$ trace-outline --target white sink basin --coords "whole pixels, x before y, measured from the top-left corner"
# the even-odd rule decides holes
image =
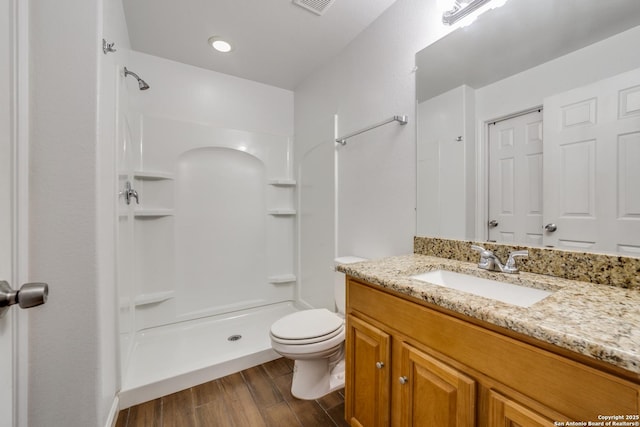
[[[434,270],[434,271],[412,276],[411,278],[433,284],[466,292],[476,295],[523,307],[528,307],[538,302],[553,293],[548,291],[477,277],[470,275],[443,270]]]

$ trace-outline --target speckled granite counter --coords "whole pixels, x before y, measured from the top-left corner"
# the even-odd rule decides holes
[[[640,290],[628,289],[569,280],[525,272],[515,275],[509,275],[481,270],[473,263],[414,254],[339,266],[338,270],[357,278],[457,312],[614,365],[640,375]],[[512,305],[412,279],[410,276],[437,269],[443,269],[553,291],[552,295],[527,308]]]
[[[503,243],[471,241],[415,236],[414,241],[414,253],[431,256],[469,262],[475,262],[478,258],[478,254],[470,249],[470,244],[480,245],[493,252],[501,259],[506,259],[511,251],[527,249],[530,256],[518,260],[518,265],[521,271],[546,275],[568,279],[628,288],[640,289],[640,257],[634,257],[627,255],[602,254],[572,251],[564,249],[504,244]]]

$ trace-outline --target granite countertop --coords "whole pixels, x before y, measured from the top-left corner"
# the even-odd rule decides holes
[[[338,270],[354,277],[463,314],[611,364],[640,375],[640,290],[623,288],[564,279],[532,273],[506,274],[477,269],[477,264],[423,255],[413,254],[338,266]],[[410,276],[438,269],[443,269],[553,291],[551,295],[529,307],[521,307],[413,279]]]

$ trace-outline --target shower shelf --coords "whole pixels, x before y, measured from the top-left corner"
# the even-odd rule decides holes
[[[133,172],[134,178],[145,180],[174,180],[175,175],[171,173],[158,171],[145,171],[137,170]]]
[[[296,276],[292,274],[286,274],[282,275],[270,276],[268,279],[269,283],[277,284],[284,283],[288,283],[295,282],[296,280]]]
[[[160,303],[168,300],[174,298],[175,291],[163,291],[161,292],[157,292],[146,294],[141,294],[134,298],[134,304],[136,307],[141,306],[152,304]]]
[[[295,180],[285,179],[272,179],[274,180],[269,180],[268,183],[269,185],[287,187],[291,187],[296,186],[296,182]]]
[[[174,210],[172,209],[139,209],[134,211],[134,217],[159,217],[174,216]]]
[[[272,209],[274,210],[269,210],[268,213],[269,215],[278,216],[293,216],[297,214],[296,210],[290,209]]]

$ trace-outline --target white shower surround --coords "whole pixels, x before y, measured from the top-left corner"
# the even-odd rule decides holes
[[[137,330],[294,299],[295,270],[293,249],[295,225],[293,186],[279,183],[292,181],[289,162],[291,145],[288,137],[234,130],[152,116],[141,116],[142,141],[140,165],[133,173],[133,183],[140,196],[140,205],[136,206],[134,225],[135,242],[136,326]],[[280,276],[292,276],[288,282]]]
[[[139,74],[152,88],[142,93],[134,87],[135,81],[125,81],[126,91],[121,85],[119,124],[120,129],[119,186],[129,179],[140,196],[140,205],[129,207],[121,201],[119,207],[119,239],[125,244],[119,248],[120,303],[122,384],[120,398],[124,407],[206,381],[278,357],[271,349],[266,325],[295,310],[296,288],[295,236],[296,228],[295,178],[292,167],[293,92],[133,52],[126,66]],[[238,333],[245,337],[232,348],[227,348],[226,336]],[[331,283],[327,283],[327,293],[331,293]]]

